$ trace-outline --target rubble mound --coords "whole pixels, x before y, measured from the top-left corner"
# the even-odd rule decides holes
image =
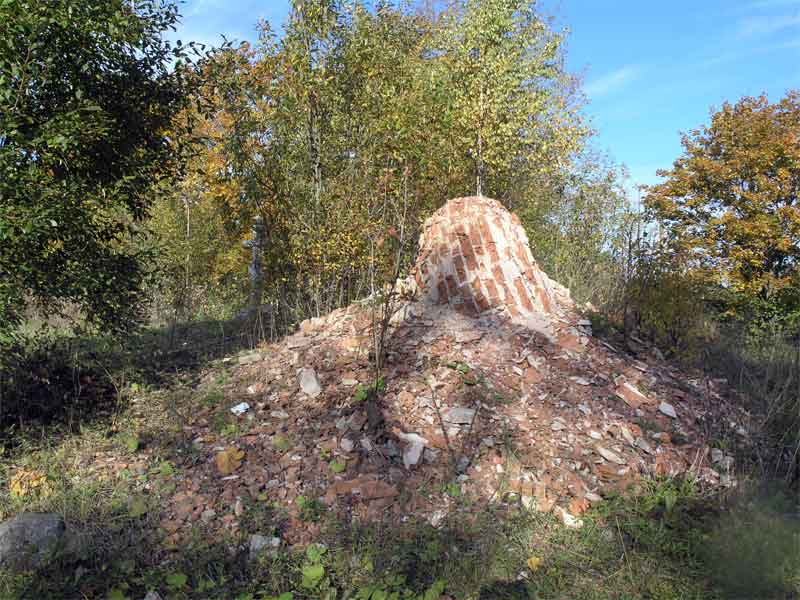
[[[386,361],[379,385],[370,362],[374,302],[359,303],[302,323],[297,333],[240,358],[224,388],[225,402],[196,411],[191,418],[196,476],[167,504],[163,517],[174,537],[188,531],[198,519],[235,531],[240,515],[227,509],[263,500],[287,507],[290,518],[280,536],[291,544],[310,540],[317,525],[309,515],[311,505],[358,518],[421,517],[436,525],[449,511],[474,511],[474,502],[514,504],[537,511],[555,511],[565,524],[579,527],[581,513],[611,490],[628,490],[643,478],[689,474],[711,486],[734,484],[733,459],[712,444],[714,439],[746,440],[748,417],[725,382],[681,370],[652,349],[633,357],[610,341],[593,337],[590,323],[578,311],[567,290],[551,280],[537,267],[518,219],[488,198],[465,198],[451,201],[425,223],[416,271],[406,286],[417,293],[398,301],[386,340]],[[221,416],[234,421],[240,435],[232,440],[215,431]],[[214,387],[220,373],[209,372],[203,385]]]

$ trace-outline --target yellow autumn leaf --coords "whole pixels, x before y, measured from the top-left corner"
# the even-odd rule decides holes
[[[234,447],[229,448],[229,449],[219,452],[215,457],[216,466],[220,474],[225,475],[229,475],[239,468],[245,455],[244,451]]]
[[[34,493],[38,493],[44,496],[48,495],[49,489],[45,474],[39,471],[19,469],[12,477],[9,483],[9,491],[12,496],[20,498]]]
[[[542,557],[536,556],[531,556],[526,563],[528,567],[531,572],[535,572],[541,565],[543,561]]]

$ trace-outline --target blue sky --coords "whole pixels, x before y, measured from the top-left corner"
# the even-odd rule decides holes
[[[543,10],[554,17],[556,27],[570,29],[567,45],[568,69],[582,77],[589,102],[585,110],[598,132],[596,146],[628,166],[634,183],[655,183],[655,169],[668,168],[681,151],[679,133],[707,123],[710,107],[748,95],[768,94],[771,100],[778,100],[790,88],[800,88],[800,0],[541,0]],[[289,0],[189,0],[182,6],[183,24],[178,34],[185,41],[219,42],[221,33],[235,40],[255,40],[255,22],[267,18],[277,29],[288,13]]]

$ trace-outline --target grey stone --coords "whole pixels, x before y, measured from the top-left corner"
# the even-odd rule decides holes
[[[449,409],[444,412],[443,417],[444,421],[451,424],[464,425],[468,425],[472,422],[475,415],[475,410],[470,408],[457,406]]]
[[[434,463],[438,460],[439,454],[439,450],[425,447],[423,457],[424,462],[429,463]]]
[[[272,554],[281,545],[281,539],[277,537],[270,537],[257,534],[250,535],[249,546],[249,555],[251,560],[256,558],[265,548],[270,550]]]
[[[460,330],[455,332],[455,339],[457,343],[467,343],[479,340],[483,336],[483,332],[479,331],[475,329],[469,330]]]
[[[677,415],[674,407],[670,404],[666,402],[662,401],[659,406],[659,410],[661,413],[674,419],[677,418]]]
[[[602,447],[603,446],[596,446],[596,451],[605,459],[611,462],[621,465],[625,464],[626,461],[621,457],[612,451]]]
[[[253,353],[238,357],[238,363],[241,365],[253,364],[262,360],[262,355],[259,353]]]
[[[299,383],[302,390],[305,394],[312,398],[319,396],[322,390],[316,371],[311,368],[304,368],[300,370],[299,379]]]
[[[250,408],[250,405],[246,402],[242,402],[230,408],[230,412],[237,416],[240,416],[247,412]]]
[[[423,455],[427,441],[426,439],[414,433],[398,433],[399,439],[405,443],[405,447],[403,451],[403,460],[405,468],[409,469],[419,463]]]
[[[211,509],[205,509],[201,514],[201,520],[205,523],[209,523],[216,515],[217,514],[215,510]]]
[[[456,468],[457,473],[461,474],[466,472],[469,467],[470,463],[470,458],[466,456],[462,456],[458,461]]]
[[[146,595],[143,600],[162,600],[162,598],[157,592],[150,590]]]
[[[65,536],[66,530],[64,522],[59,515],[51,513],[22,513],[17,516],[0,524],[0,567],[15,571],[27,571],[42,567],[65,543]]]
[[[339,445],[344,452],[349,453],[353,451],[355,446],[353,441],[348,438],[341,438]]]
[[[628,428],[624,426],[621,426],[620,429],[622,437],[631,445],[634,446],[635,444],[635,440],[632,434]]]

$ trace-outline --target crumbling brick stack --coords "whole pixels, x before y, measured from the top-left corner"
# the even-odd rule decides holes
[[[452,199],[425,222],[420,241],[420,252],[415,268],[414,275],[421,298],[437,304],[449,304],[461,312],[476,316],[490,309],[504,311],[512,320],[524,322],[558,316],[561,312],[556,293],[563,291],[543,273],[532,256],[527,236],[518,217],[507,210],[496,200],[483,197],[467,197]]]

